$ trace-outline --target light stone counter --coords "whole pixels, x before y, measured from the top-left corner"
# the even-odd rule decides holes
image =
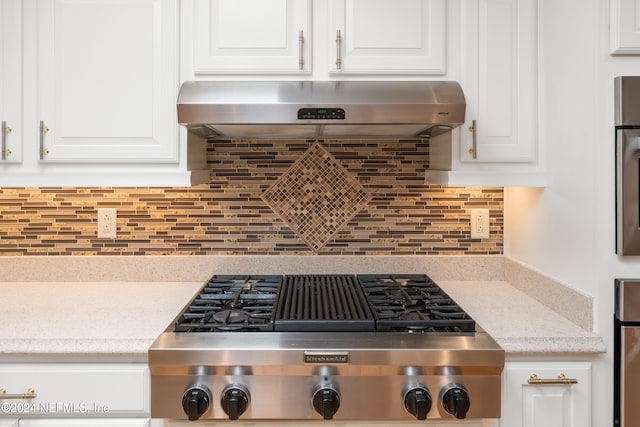
[[[18,361],[22,358],[46,356],[47,360],[60,359],[75,356],[79,357],[102,358],[107,360],[146,361],[146,353],[151,344],[176,316],[182,307],[188,303],[196,291],[202,286],[202,282],[68,282],[64,283],[24,282],[0,282],[0,357],[10,357]]]
[[[202,282],[98,282],[78,283],[6,282],[0,284],[2,321],[0,325],[0,357],[9,358],[31,357],[52,360],[70,357],[115,360],[146,361],[147,350],[154,340],[168,325],[201,286]],[[439,281],[440,285],[509,353],[561,354],[566,353],[598,353],[606,350],[600,337],[584,330],[540,303],[503,281]]]
[[[582,353],[604,353],[606,348],[601,337],[581,328],[556,312],[506,282],[498,281],[476,282],[442,281],[437,283],[475,320],[477,324],[494,338],[508,354],[531,354],[554,355]]]
[[[410,256],[315,257],[307,256],[141,257],[24,257],[0,256],[0,270],[4,272],[0,284],[0,357],[18,359],[22,357],[56,359],[75,357],[145,361],[147,349],[212,274],[413,273],[426,273],[447,291],[509,354],[574,354],[603,353],[605,349],[602,338],[592,333],[593,300],[590,296],[506,257],[498,256]]]

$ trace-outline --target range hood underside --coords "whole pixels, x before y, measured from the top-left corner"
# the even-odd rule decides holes
[[[448,132],[464,122],[466,104],[459,83],[449,81],[409,82],[310,82],[186,82],[182,85],[178,100],[178,122],[187,127],[190,131],[208,139],[279,139],[394,138],[427,138]]]
[[[336,125],[326,124],[316,125],[312,124],[300,125],[281,125],[263,124],[261,125],[188,125],[187,128],[192,132],[209,139],[324,139],[357,138],[427,138],[450,131],[452,127],[444,125],[440,126],[434,125],[383,125],[361,124],[348,125],[342,124]]]

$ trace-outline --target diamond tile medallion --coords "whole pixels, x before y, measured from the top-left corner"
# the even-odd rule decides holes
[[[367,205],[372,196],[357,181],[321,144],[315,143],[271,186],[261,196],[267,205],[316,253],[328,242],[359,212]]]

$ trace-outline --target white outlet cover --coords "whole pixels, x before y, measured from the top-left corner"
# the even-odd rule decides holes
[[[471,209],[471,239],[481,239],[490,237],[490,218],[489,209]]]
[[[97,211],[97,232],[98,238],[115,239],[117,235],[117,210],[114,208],[99,208]]]

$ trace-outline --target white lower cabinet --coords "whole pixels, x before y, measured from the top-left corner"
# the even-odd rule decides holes
[[[352,421],[348,422],[340,421],[333,422],[323,421],[255,421],[251,420],[244,423],[240,421],[232,423],[236,427],[297,427],[301,426],[308,427],[367,427],[371,426],[380,427],[401,427],[425,425],[425,421],[416,421],[412,422],[402,421],[395,421],[391,422],[381,421]],[[438,422],[430,419],[426,424],[430,427],[498,427],[498,420],[457,421],[446,421]],[[188,427],[193,426],[193,422],[185,421],[165,420],[161,423],[160,420],[152,420],[151,427]],[[199,425],[203,427],[218,427],[223,424],[219,421],[211,421],[209,422],[200,422]]]
[[[0,427],[80,427],[103,426],[149,427],[151,422],[148,417],[150,404],[148,368],[146,364],[101,363],[29,363],[27,364],[0,364],[0,388],[5,396],[12,395],[24,395],[24,398],[10,399],[0,397]]]
[[[15,426],[26,427],[151,427],[150,419],[139,419],[37,419],[19,420],[19,424]]]
[[[591,427],[591,362],[559,362],[551,361],[540,362],[518,361],[506,363],[503,375],[503,390],[501,427]],[[538,383],[529,381],[533,374],[538,379]],[[570,384],[568,380],[577,380],[576,384]]]

